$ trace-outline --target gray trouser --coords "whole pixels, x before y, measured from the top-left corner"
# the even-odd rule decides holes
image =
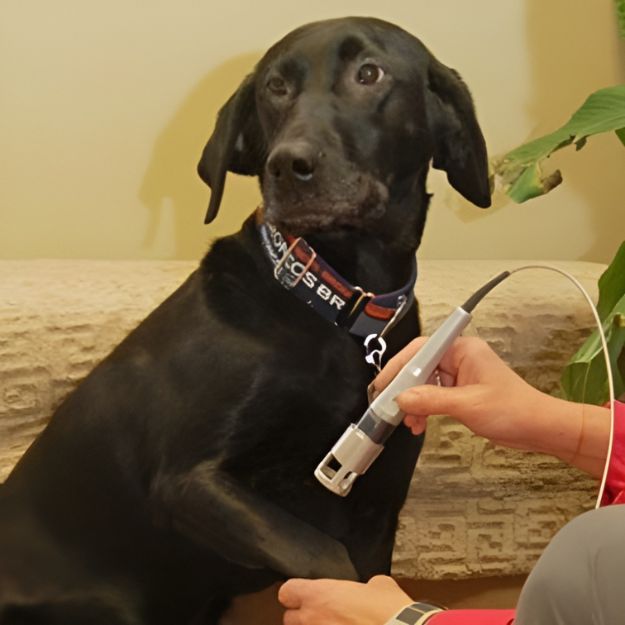
[[[515,625],[625,625],[625,505],[615,505],[587,512],[574,519],[558,532],[538,561],[525,584],[518,603]]]

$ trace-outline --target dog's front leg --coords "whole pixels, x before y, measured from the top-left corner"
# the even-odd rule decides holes
[[[160,496],[175,529],[205,547],[209,548],[227,560],[249,568],[267,568],[289,577],[358,579],[357,573],[343,544],[244,487],[212,462],[203,462],[185,475],[161,481]]]

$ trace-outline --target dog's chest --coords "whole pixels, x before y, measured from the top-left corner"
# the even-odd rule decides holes
[[[243,408],[234,417],[235,422],[227,442],[227,469],[253,484],[255,488],[281,490],[283,484],[292,486],[295,477],[303,483],[312,483],[314,468],[349,423],[357,419],[367,405],[367,387],[373,376],[373,370],[365,363],[363,350],[348,334],[329,332],[327,337],[299,335],[297,340],[286,337],[287,346],[275,341],[272,348],[257,364],[249,396]]]

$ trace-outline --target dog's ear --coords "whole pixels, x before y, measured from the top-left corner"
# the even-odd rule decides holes
[[[249,74],[244,80],[240,87],[229,99],[219,112],[213,132],[204,149],[197,168],[199,176],[211,189],[211,197],[204,223],[210,223],[216,217],[222,198],[227,171],[247,175],[258,175],[262,169],[265,150],[257,114],[255,99],[254,76]]]
[[[428,85],[426,91],[426,103],[428,122],[433,144],[433,167],[446,171],[448,180],[453,187],[467,199],[476,205],[483,208],[490,206],[490,192],[487,155],[484,138],[477,121],[471,96],[468,89],[458,74],[431,57],[428,72]]]

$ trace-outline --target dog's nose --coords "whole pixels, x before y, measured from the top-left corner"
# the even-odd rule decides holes
[[[272,177],[276,179],[289,177],[302,182],[310,181],[313,177],[317,166],[317,154],[312,145],[302,142],[283,144],[274,149],[269,156],[267,164],[268,171]]]

